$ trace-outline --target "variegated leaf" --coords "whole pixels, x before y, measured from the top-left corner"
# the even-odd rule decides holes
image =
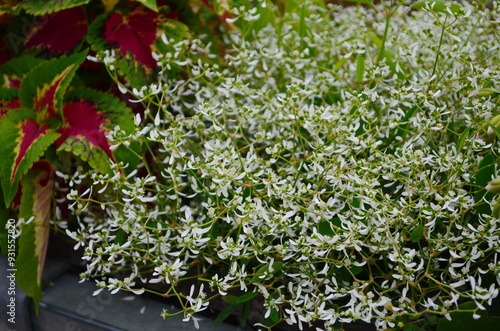
[[[30,71],[25,80],[21,84],[19,95],[22,107],[32,109],[37,113],[37,119],[39,123],[47,121],[48,119],[57,117],[57,113],[62,110],[62,101],[64,94],[80,64],[86,59],[87,52],[85,51],[68,57],[64,56],[54,59],[42,64]]]
[[[5,204],[9,206],[17,191],[18,187],[18,183],[21,178],[43,154],[46,149],[59,137],[59,133],[51,131],[49,125],[45,124],[39,125],[35,119],[35,113],[30,109],[22,109],[10,111],[1,118],[0,125],[0,153],[3,159],[1,164],[0,173],[2,187],[4,194]]]
[[[42,294],[42,273],[45,261],[49,235],[49,227],[54,186],[53,171],[50,165],[47,161],[42,161],[37,163],[29,173],[22,179],[22,195],[20,209],[20,217],[32,221],[28,224],[24,224],[22,228],[22,235],[19,241],[19,252],[16,260],[17,276],[19,287],[23,289],[28,296],[32,297],[35,303],[35,307],[37,311]]]

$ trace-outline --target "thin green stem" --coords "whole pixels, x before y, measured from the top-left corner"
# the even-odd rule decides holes
[[[444,38],[445,26],[443,26],[441,32],[440,39],[439,43],[435,60],[433,67],[433,71],[432,72],[431,77],[433,77],[436,71],[437,66],[440,54],[440,50],[442,45],[443,39]]]
[[[385,24],[384,33],[382,37],[379,54],[377,61],[378,62],[379,62],[383,59],[385,50],[385,46],[389,30],[391,18],[391,14],[387,13],[386,12],[386,17]]]

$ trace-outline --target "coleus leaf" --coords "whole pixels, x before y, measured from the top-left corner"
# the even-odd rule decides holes
[[[68,152],[78,157],[87,163],[91,167],[104,174],[111,174],[111,166],[112,160],[105,150],[93,144],[83,135],[71,135],[58,146],[57,152],[60,154],[63,152]]]
[[[46,122],[48,119],[57,117],[57,113],[62,110],[62,101],[64,94],[80,64],[85,60],[88,51],[84,51],[68,57],[64,56],[49,61],[40,65],[33,69],[21,84],[19,95],[22,107],[32,109],[37,113],[37,119],[39,123]]]
[[[88,24],[86,13],[83,7],[75,7],[44,16],[36,23],[32,25],[26,40],[25,48],[45,48],[50,52],[56,52],[60,54],[65,53],[77,45],[83,39],[87,32]]]
[[[0,164],[0,177],[6,206],[9,206],[18,189],[18,183],[21,178],[43,154],[46,149],[50,145],[59,137],[59,133],[52,132],[48,124],[39,124],[35,119],[36,114],[30,109],[22,108],[18,110],[10,111],[1,118],[0,125],[0,155],[2,155],[2,161]]]
[[[70,152],[78,156],[92,167],[104,173],[110,172],[110,162],[115,160],[111,151],[109,143],[106,137],[106,133],[117,125],[123,130],[127,132],[131,131],[133,127],[133,116],[131,110],[116,98],[108,94],[88,89],[78,90],[68,94],[70,100],[74,97],[74,101],[66,102],[63,109],[63,125],[58,131],[61,135],[55,144],[59,152],[62,151]]]
[[[74,7],[80,6],[86,4],[90,2],[90,0],[25,0],[21,3],[23,7],[28,14],[37,15],[43,15],[55,12]]]
[[[21,83],[29,72],[37,66],[41,64],[44,61],[32,56],[26,56],[22,56],[16,57],[0,65],[0,72],[2,75],[0,78],[0,83],[1,87],[8,88],[12,88],[16,89],[19,88]]]
[[[19,216],[27,221],[32,218],[32,221],[22,226],[22,235],[19,240],[19,253],[16,260],[17,275],[16,279],[20,288],[24,290],[27,295],[33,298],[37,312],[42,294],[42,273],[46,255],[49,235],[49,224],[51,212],[51,199],[53,195],[54,188],[53,171],[50,165],[47,161],[39,161],[22,180],[22,192]]]
[[[152,56],[152,46],[156,38],[158,18],[158,14],[153,11],[146,9],[142,6],[140,6],[126,15],[117,11],[110,15],[104,24],[104,39],[112,45],[117,47],[119,52],[126,57],[128,53],[132,54],[134,60],[142,64],[146,69],[152,70],[156,65],[156,62]]]

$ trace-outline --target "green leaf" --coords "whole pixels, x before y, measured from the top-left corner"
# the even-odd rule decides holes
[[[240,305],[238,304],[232,304],[228,306],[225,309],[221,311],[217,317],[214,322],[215,325],[219,325],[222,322],[234,312]]]
[[[333,68],[334,73],[335,72],[339,70],[337,69],[341,69],[339,68],[342,67],[345,63],[346,61],[347,63],[348,58],[343,58],[339,60],[338,60]]]
[[[250,312],[251,304],[250,306],[250,301],[246,301],[243,305],[240,318],[240,327],[244,329],[247,323]]]
[[[219,221],[215,221],[210,232],[210,236],[212,239],[216,239],[219,235],[220,231],[220,226]]]
[[[86,59],[87,51],[84,51],[68,57],[64,56],[51,60],[40,65],[31,71],[21,85],[19,95],[21,106],[25,108],[33,109],[37,114],[39,124],[48,120],[48,119],[57,117],[57,113],[62,111],[63,103],[63,97],[79,65]]]
[[[385,60],[390,69],[393,74],[397,74],[400,79],[404,78],[405,74],[404,68],[400,66],[398,67],[399,63],[397,60],[397,55],[395,51],[385,45],[382,55],[382,59],[386,59]],[[368,32],[367,35],[374,43],[379,50],[382,46],[382,42],[378,36],[371,32]]]
[[[250,300],[254,298],[258,295],[259,295],[259,292],[250,292],[238,297],[239,298],[235,301],[238,303],[242,303]]]
[[[495,157],[490,153],[486,155],[480,163],[478,172],[476,175],[475,183],[477,187],[478,191],[475,193],[474,198],[477,204],[476,208],[479,213],[483,214],[491,214],[491,209],[490,205],[482,200],[485,198],[485,200],[491,200],[495,196],[491,193],[489,193],[484,189],[492,178],[494,174],[495,170]]]
[[[26,219],[34,218],[29,224],[22,225],[22,234],[19,240],[19,253],[16,259],[17,279],[20,288],[23,289],[28,296],[33,298],[37,313],[42,294],[42,275],[48,243],[49,231],[49,223],[51,215],[51,210],[54,182],[52,178],[52,171],[48,162],[38,162],[38,169],[46,168],[46,170],[32,170],[23,178],[22,185],[22,193],[19,217]]]
[[[99,147],[91,144],[84,136],[71,136],[64,140],[60,145],[57,150],[58,154],[63,151],[70,152],[76,156],[80,157],[84,161],[88,163],[93,169],[95,169],[104,174],[111,174],[111,163],[109,155],[105,151]]]
[[[114,241],[115,244],[120,245],[120,246],[124,244],[125,240],[124,231],[121,227],[116,233]]]
[[[423,235],[423,231],[424,229],[423,225],[418,225],[410,234],[410,238],[412,242],[419,242]]]
[[[27,74],[33,69],[44,61],[40,59],[30,56],[25,55],[23,56],[16,57],[1,65],[0,66],[0,73],[3,73],[0,77],[0,86],[11,88],[17,88],[16,86],[22,82]]]
[[[357,58],[356,75],[356,79],[358,82],[362,82],[364,74],[365,66],[364,56],[362,54],[358,54]]]
[[[129,165],[124,171],[127,177],[131,172],[135,170],[142,161],[140,157],[144,151],[141,145],[136,141],[132,141],[129,146],[121,145],[115,150],[114,149],[113,154],[118,162],[122,162]]]
[[[237,304],[238,297],[233,295],[227,295],[223,297],[223,301],[224,301],[231,304]]]
[[[414,116],[417,112],[420,109],[418,105],[415,105],[407,111],[406,112],[404,117],[401,121],[401,124],[397,127],[397,131],[394,134],[390,135],[389,139],[387,141],[387,147],[391,148],[392,147],[397,143],[393,143],[396,138],[397,137],[401,137],[400,141],[403,141],[404,136],[409,132],[410,128],[409,129],[410,123],[410,118]]]
[[[8,233],[9,229],[6,225],[10,218],[11,219],[10,215],[11,211],[5,206],[4,202],[3,193],[0,188],[0,252],[6,257],[10,256],[8,250],[9,246],[9,242]],[[13,248],[17,249],[18,245]]]
[[[157,1],[155,0],[134,0],[138,2],[139,2],[145,6],[146,7],[156,12],[158,11],[157,5]]]
[[[335,234],[331,226],[331,223],[328,221],[321,221],[318,226],[318,230],[320,234],[324,236],[328,236],[333,237]]]
[[[491,125],[489,127],[493,130],[498,140],[499,138],[500,140],[500,129],[495,126]],[[468,129],[470,129],[469,127]]]
[[[449,1],[441,0],[420,0],[413,4],[411,8],[418,9],[426,8],[426,3],[430,4],[429,5],[430,10],[436,12],[447,12],[446,9],[446,3],[449,3]],[[451,3],[450,8],[451,12],[455,14],[459,13],[462,9],[459,5],[455,3]]]
[[[468,128],[466,128],[460,135],[457,141],[457,151],[461,151],[465,143],[465,142],[469,137],[469,133],[471,129],[470,127]],[[499,138],[500,140],[500,135]],[[499,132],[500,134],[500,131]]]
[[[252,283],[259,283],[264,279],[260,278],[260,277],[269,273],[270,264],[266,264],[262,266],[261,266],[256,272],[254,277],[252,279]],[[272,264],[272,269],[273,269],[272,273],[274,274],[281,270],[281,268],[283,264],[283,262],[277,261]]]
[[[467,331],[490,330],[500,330],[500,318],[490,317],[486,311],[479,310],[474,302],[466,302],[458,306],[462,312],[454,312],[450,314],[452,320],[450,321],[444,318],[441,319],[437,327],[437,331],[447,331],[451,330],[456,331]],[[479,315],[480,319],[474,319],[472,311]]]
[[[90,0],[23,0],[22,5],[25,10],[28,14],[37,15],[42,15],[74,7],[79,6],[86,4],[90,2]]]
[[[277,309],[273,308],[271,308],[270,317],[273,322],[276,323],[279,321],[280,317],[279,315],[279,311]]]

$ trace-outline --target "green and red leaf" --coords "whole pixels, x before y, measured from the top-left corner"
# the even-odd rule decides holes
[[[69,101],[65,103],[63,110],[63,125],[58,131],[61,135],[55,144],[59,151],[63,151],[70,152],[78,156],[92,167],[104,173],[108,172],[111,162],[114,161],[114,156],[111,151],[109,143],[106,137],[106,133],[117,125],[123,130],[130,132],[133,127],[133,116],[131,110],[123,103],[116,98],[108,94],[89,89],[85,89],[71,92],[68,97]]]
[[[54,59],[40,65],[33,69],[22,83],[19,93],[22,107],[32,109],[37,113],[37,120],[41,123],[47,121],[48,119],[57,117],[57,113],[62,110],[62,103],[64,94],[80,64],[85,60],[87,51],[79,53],[68,57],[64,56]]]
[[[19,241],[19,253],[16,260],[16,268],[18,269],[17,280],[20,288],[24,290],[28,296],[32,297],[37,311],[42,295],[42,273],[46,255],[49,235],[49,223],[51,215],[51,201],[54,189],[53,170],[48,161],[39,161],[22,180],[22,192],[20,208],[20,217],[26,220],[33,219],[28,224],[24,224],[22,228],[22,235]]]
[[[45,48],[50,52],[56,52],[60,54],[66,53],[78,44],[86,35],[88,27],[88,22],[86,13],[83,7],[76,7],[42,17],[38,22],[32,25],[26,40],[25,48]]]
[[[118,11],[111,14],[104,24],[104,39],[112,45],[117,47],[120,53],[125,57],[129,53],[133,55],[134,60],[142,64],[145,68],[150,70],[156,67],[156,62],[152,56],[152,47],[156,39],[157,33],[158,14],[152,10],[146,9],[142,6],[140,6],[126,15]]]
[[[109,148],[109,144],[105,135],[106,131],[105,125],[110,122],[103,118],[105,112],[98,111],[95,105],[85,100],[74,102],[69,102],[64,105],[63,112],[63,125],[58,131],[61,135],[56,142],[57,147],[61,145],[64,141],[70,137],[74,137],[79,140],[84,138],[93,146],[101,148],[111,158],[113,158],[112,154]]]
[[[0,171],[1,182],[5,200],[5,204],[9,206],[18,189],[18,183],[22,177],[43,154],[48,147],[59,137],[59,134],[51,131],[49,125],[36,123],[34,110],[24,108],[17,111],[11,111],[4,115],[0,123],[0,150],[0,155],[2,155],[2,161]]]

